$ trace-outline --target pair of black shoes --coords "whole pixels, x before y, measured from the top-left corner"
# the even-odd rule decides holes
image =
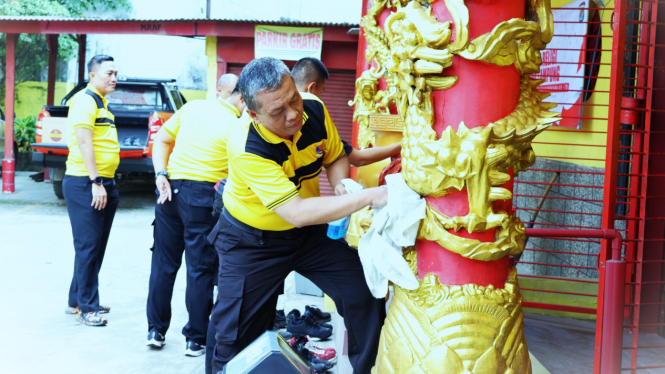
[[[123,141],[123,145],[126,146],[142,146],[142,144],[139,138],[137,137],[124,137]]]
[[[301,315],[300,311],[295,309],[290,312],[286,318],[287,327],[287,331],[294,336],[308,336],[312,338],[316,338],[322,340],[327,340],[332,334],[333,329],[332,325],[324,322],[330,322],[331,318],[330,313],[325,313],[315,307],[307,306],[305,313]]]

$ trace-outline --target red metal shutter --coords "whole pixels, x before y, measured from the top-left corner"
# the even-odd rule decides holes
[[[326,84],[325,91],[322,96],[322,99],[325,104],[328,111],[337,128],[340,138],[352,145],[353,111],[353,107],[348,105],[348,102],[353,99],[355,92],[355,87],[356,71],[335,71],[330,73],[330,77]],[[319,177],[321,196],[326,196],[335,195],[328,181],[324,170]]]
[[[353,113],[353,107],[349,106],[348,102],[353,99],[355,92],[355,84],[356,72],[352,70],[345,71],[330,71],[330,77],[326,84],[326,88],[322,98],[330,115],[336,126],[340,137],[350,144],[352,143]],[[335,195],[330,185],[323,170],[319,178],[321,196],[326,196]],[[238,64],[228,64],[228,73],[232,73],[239,76],[244,65]]]

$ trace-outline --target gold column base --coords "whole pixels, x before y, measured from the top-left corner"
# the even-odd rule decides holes
[[[483,287],[471,284],[460,286],[441,285],[435,275],[429,274],[421,281],[421,285],[416,291],[407,291],[397,286],[382,332],[376,364],[371,374],[530,374],[532,370],[523,329],[522,297],[518,288],[515,269],[513,267],[505,289],[496,289],[491,286]]]

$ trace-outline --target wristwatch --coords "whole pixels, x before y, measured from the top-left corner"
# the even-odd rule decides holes
[[[167,172],[169,171],[160,171],[156,173],[155,178],[157,178],[159,176],[164,175],[168,180],[170,176],[171,175]]]
[[[99,176],[98,176],[94,178],[93,183],[97,184],[98,185],[102,185],[103,183],[103,178]]]

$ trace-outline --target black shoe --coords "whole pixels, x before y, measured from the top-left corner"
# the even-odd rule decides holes
[[[132,144],[132,138],[130,137],[124,137],[123,141],[123,145],[126,146],[131,146]]]
[[[301,344],[297,346],[297,352],[300,357],[312,366],[317,365],[324,365],[327,370],[329,370],[335,365],[331,362],[326,360],[320,359],[314,355],[307,349]]]
[[[289,311],[289,315],[293,314],[298,318],[300,318],[301,317],[300,311],[297,309],[293,309],[290,313]],[[333,327],[332,325],[327,323],[321,322],[319,321],[322,326],[328,328],[332,329]],[[312,314],[307,311],[306,311],[304,315],[301,316],[303,316],[310,315]],[[318,321],[313,315],[312,317],[316,320]]]
[[[330,322],[331,320],[331,314],[322,311],[318,308],[314,306],[306,306],[306,310],[305,314],[310,313],[314,318],[320,322]]]
[[[165,339],[163,335],[159,333],[156,329],[151,329],[148,335],[148,340],[147,345],[154,348],[159,348],[161,349],[165,343]]]
[[[310,315],[306,315],[298,318],[295,313],[289,313],[287,320],[287,331],[296,336],[302,336],[307,335],[313,338],[317,338],[321,340],[327,340],[332,334],[332,329],[323,326]]]
[[[284,310],[277,310],[276,313],[274,323],[275,330],[278,330],[286,327],[286,317],[284,313]]]
[[[133,146],[142,146],[142,144],[139,138],[137,137],[132,137],[131,144]]]
[[[326,366],[322,364],[310,364],[310,368],[312,369],[314,374],[324,374],[328,372],[328,370]]]
[[[193,357],[197,357],[203,355],[205,352],[205,346],[201,345],[198,344],[193,341],[187,341],[185,355],[188,356]]]

